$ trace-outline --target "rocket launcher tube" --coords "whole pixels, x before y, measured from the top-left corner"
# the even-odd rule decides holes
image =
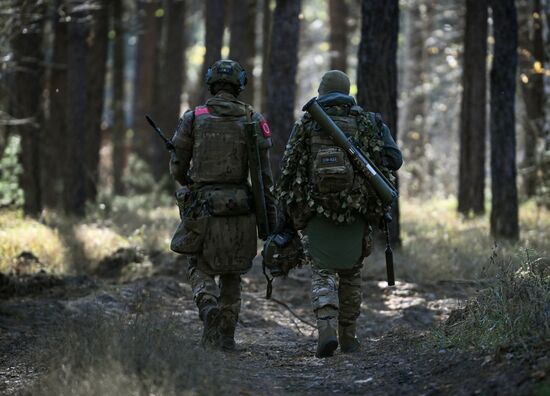
[[[364,174],[370,184],[384,204],[390,206],[398,196],[398,192],[393,186],[378,169],[375,165],[357,146],[353,138],[348,136],[339,128],[318,103],[315,97],[305,104],[302,110],[308,112],[311,116],[320,126],[324,130],[329,133],[338,145],[347,152],[350,159],[356,168]]]

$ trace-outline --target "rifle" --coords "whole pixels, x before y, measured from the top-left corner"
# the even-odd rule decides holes
[[[330,134],[335,141],[337,145],[346,151],[350,160],[356,169],[360,171],[366,178],[381,200],[384,205],[388,206],[388,212],[394,200],[398,198],[398,192],[388,179],[384,176],[370,159],[367,154],[362,151],[354,138],[345,134],[334,122],[317,102],[316,98],[312,98],[309,102],[304,105],[302,110],[307,112],[311,115],[312,119],[318,123],[321,128]],[[386,240],[386,248],[385,252],[388,283],[389,287],[395,285],[393,263],[393,253],[390,245],[388,224],[391,220],[389,213],[385,213],[384,217]]]
[[[257,227],[258,235],[259,238],[265,241],[268,237],[270,232],[264,191],[264,187],[259,149],[257,138],[258,128],[258,122],[247,122],[245,126],[246,143],[248,152],[248,163],[250,174],[251,183]]]
[[[168,139],[166,137],[161,130],[151,118],[149,115],[145,115],[145,119],[146,118],[148,122],[153,128],[164,142],[166,147],[168,151],[173,151],[176,149],[175,148],[171,141]]]

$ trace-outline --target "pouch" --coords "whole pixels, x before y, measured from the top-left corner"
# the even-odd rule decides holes
[[[314,160],[314,170],[313,175],[315,184],[319,193],[336,193],[351,189],[353,185],[354,177],[353,169],[345,152],[340,147],[327,147],[319,150]]]
[[[201,191],[201,198],[206,201],[209,213],[214,216],[237,216],[251,213],[251,209],[250,196],[246,188],[233,186],[229,187],[222,186],[220,187],[209,188]]]
[[[172,251],[182,254],[191,254],[198,253],[201,251],[206,232],[209,216],[200,216],[202,217],[195,218],[187,217],[182,220],[172,238],[170,247]]]

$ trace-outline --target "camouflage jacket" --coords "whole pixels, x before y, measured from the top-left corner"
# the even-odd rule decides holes
[[[361,172],[354,171],[353,189],[332,194],[321,194],[313,188],[310,178],[310,171],[312,158],[311,151],[313,130],[319,126],[306,113],[294,126],[283,156],[281,176],[275,190],[280,206],[292,221],[296,229],[303,229],[310,218],[316,213],[321,214],[337,223],[352,223],[358,214],[365,216],[371,224],[377,221],[386,209]],[[319,97],[318,101],[330,116],[342,116],[355,117],[357,124],[355,138],[370,157],[390,181],[395,181],[392,171],[399,169],[402,164],[402,155],[392,137],[388,127],[382,121],[380,115],[367,112],[360,108],[351,96],[335,93]]]

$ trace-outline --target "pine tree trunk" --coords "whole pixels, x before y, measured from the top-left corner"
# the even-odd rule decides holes
[[[132,150],[144,161],[152,168],[154,160],[155,150],[156,145],[162,144],[155,135],[151,128],[144,117],[153,111],[154,107],[155,93],[155,79],[158,74],[158,47],[161,25],[161,19],[155,15],[162,3],[158,0],[140,0],[138,3],[138,9],[140,25],[140,32],[138,37],[137,52],[137,61],[135,78],[133,127],[134,131],[134,135],[132,141],[133,146]]]
[[[271,153],[272,169],[275,177],[279,176],[280,164],[288,138],[292,129],[294,118],[296,84],[295,80],[297,71],[300,24],[299,16],[300,12],[300,0],[277,0],[272,23],[277,30],[277,34],[271,35],[271,41],[269,61],[269,76],[267,86],[267,117],[272,132],[273,146]]]
[[[109,17],[109,8],[107,0],[96,1],[97,8],[92,12],[92,22],[91,31],[87,41],[89,46],[88,63],[88,108],[86,113],[81,116],[87,117],[87,144],[85,150],[85,166],[86,192],[86,199],[90,201],[95,201],[98,193],[99,173],[99,154],[101,146],[101,127],[104,101],[105,83],[108,49]]]
[[[269,58],[271,38],[271,31],[272,17],[271,6],[272,0],[263,0],[262,13],[262,63],[261,88],[261,110],[263,114],[267,113],[267,88],[269,76]]]
[[[381,113],[384,120],[392,132],[393,137],[397,142],[397,51],[399,24],[399,11],[398,0],[378,1],[363,0],[361,10],[362,14],[361,41],[359,46],[357,79],[358,91],[358,103],[367,110]],[[390,236],[393,243],[400,245],[399,208],[398,201],[393,206],[392,214],[393,220],[390,226]]]
[[[473,214],[478,215],[484,213],[485,164],[486,118],[486,84],[487,68],[486,64],[487,50],[487,29],[488,5],[486,0],[466,0],[466,23],[464,41],[463,71],[462,82],[463,87],[460,122],[460,146],[459,169],[458,211],[465,215]]]
[[[513,240],[517,240],[519,236],[518,213],[518,205],[516,181],[515,99],[517,60],[517,18],[514,0],[492,0],[490,3],[493,14],[495,43],[494,48],[494,56],[491,74],[491,115],[490,119],[491,145],[491,184],[492,188],[491,235],[496,238],[503,238]]]
[[[19,19],[16,23],[11,42],[14,60],[16,65],[13,77],[15,85],[13,114],[14,118],[25,121],[14,129],[21,135],[21,146],[20,161],[23,171],[19,181],[24,193],[24,212],[28,215],[37,215],[41,212],[42,206],[40,170],[41,163],[40,156],[42,110],[40,101],[43,88],[43,63],[42,43],[44,10],[43,6],[30,4],[24,0],[18,3],[19,11]]]
[[[421,0],[416,0],[409,3],[407,14],[407,21],[405,30],[406,50],[405,56],[406,62],[404,76],[404,105],[401,119],[403,132],[402,137],[404,154],[407,160],[411,174],[411,179],[407,189],[410,195],[421,195],[424,191],[424,179],[426,178],[425,147],[428,141],[425,122],[427,102],[425,82],[428,78],[426,74],[427,66],[427,55],[425,43],[431,30],[429,28],[431,20],[427,10],[430,6]]]
[[[255,78],[253,74],[256,51],[255,46],[256,14],[256,10],[257,0],[233,0],[230,12],[230,53],[229,58],[238,62],[243,66],[247,73],[248,81],[246,89],[240,94],[240,100],[250,104],[254,103]]]
[[[545,118],[544,70],[542,65],[544,61],[544,48],[541,0],[528,1],[524,0],[518,2],[519,34],[520,55],[519,64],[521,76],[520,83],[522,95],[525,106],[525,115],[522,121],[523,129],[523,135],[524,155],[522,160],[523,176],[523,191],[528,198],[534,196],[537,190],[537,150],[539,139],[539,131],[544,130]]]
[[[347,71],[347,44],[349,39],[347,22],[348,16],[348,5],[347,0],[329,0],[329,17],[330,29],[329,33],[330,55],[330,68],[333,70]]]
[[[46,127],[48,138],[43,140],[43,156],[44,162],[50,165],[42,167],[42,181],[44,205],[50,208],[63,208],[63,170],[67,153],[65,140],[67,134],[65,109],[67,105],[67,51],[68,41],[67,24],[63,16],[66,11],[62,0],[57,0],[53,20],[53,29],[54,39],[53,44],[52,65],[50,70],[48,91],[49,97],[49,115],[48,122]]]
[[[223,41],[223,37],[225,26],[225,10],[226,0],[206,0],[205,5],[205,42],[206,52],[204,57],[202,69],[199,81],[199,87],[197,87],[197,94],[193,103],[194,106],[204,103],[206,99],[209,95],[208,88],[204,83],[203,77],[212,64],[221,58],[221,52]]]
[[[89,15],[82,7],[84,1],[73,1],[68,4],[68,14],[70,18],[68,25],[67,100],[66,112],[67,126],[66,154],[64,168],[64,209],[67,214],[79,216],[84,216],[86,199],[86,183],[85,168],[86,149],[88,142],[87,135],[88,131],[86,119],[86,115],[89,110],[88,105],[88,55],[89,51],[88,40],[90,32]]]
[[[181,98],[183,89],[185,70],[184,60],[185,50],[185,0],[168,0],[165,4],[165,14],[164,29],[162,37],[162,45],[160,70],[155,91],[154,117],[158,123],[166,132],[169,138],[180,116]],[[163,176],[167,175],[167,165],[169,161],[169,154],[159,139],[154,146],[153,174],[156,180],[160,180]]]
[[[113,149],[112,155],[113,171],[113,190],[115,195],[124,195],[123,173],[126,163],[126,128],[124,116],[124,85],[125,81],[124,77],[125,59],[124,45],[125,41],[123,19],[124,5],[122,0],[113,0],[112,6],[113,22],[113,28],[115,35],[113,45],[113,63],[112,67],[113,81],[113,122],[112,135]]]

